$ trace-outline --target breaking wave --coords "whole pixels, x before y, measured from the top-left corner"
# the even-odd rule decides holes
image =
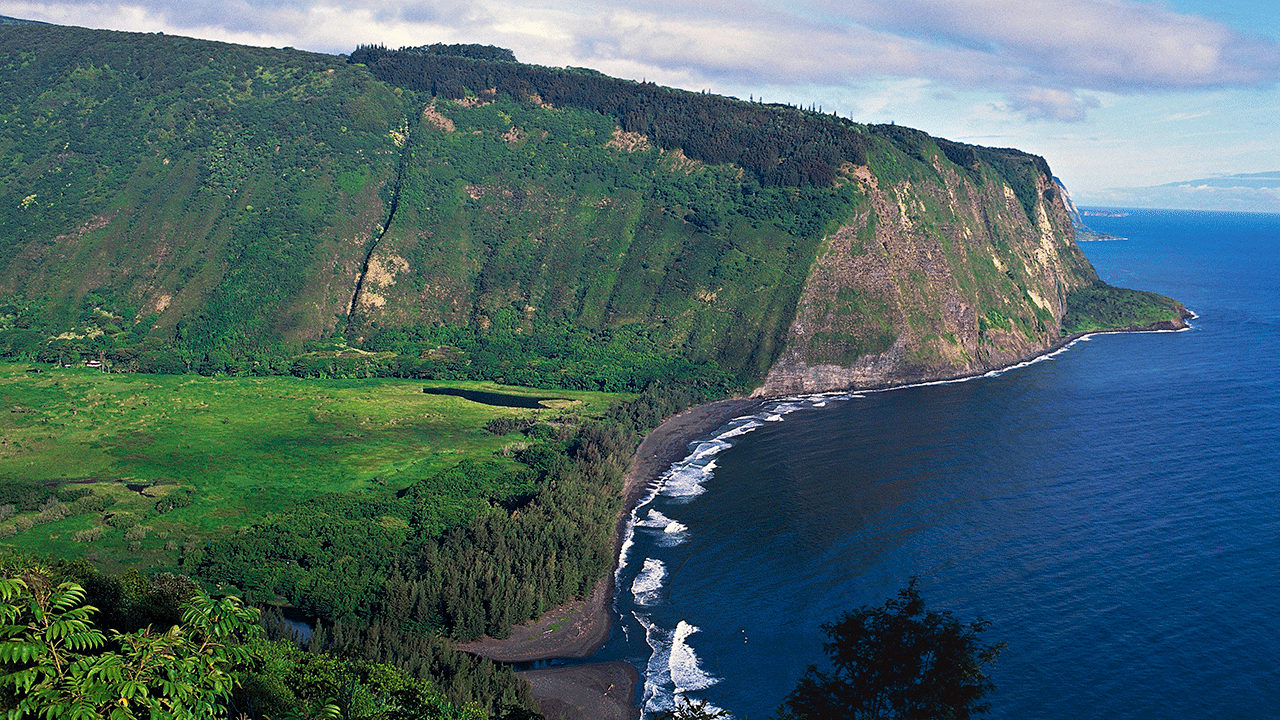
[[[636,612],[632,615],[644,627],[647,641],[652,651],[645,674],[643,709],[646,715],[660,713],[675,708],[687,693],[706,689],[718,683],[720,679],[704,670],[696,653],[687,640],[700,629],[681,619],[674,630],[662,629],[643,613]]]
[[[635,604],[642,606],[648,606],[660,602],[663,583],[666,577],[666,567],[660,560],[653,558],[646,558],[642,569],[631,585],[631,591]]]
[[[714,686],[720,680],[703,668],[690,639],[700,628],[681,619],[674,628],[662,628],[651,616],[651,609],[663,605],[666,584],[670,577],[667,567],[658,557],[631,558],[637,532],[642,532],[652,550],[680,545],[695,530],[668,516],[654,504],[661,499],[665,511],[671,513],[705,492],[705,483],[714,477],[718,454],[731,447],[734,439],[770,424],[784,421],[787,415],[803,409],[824,407],[835,401],[862,396],[854,394],[827,394],[778,400],[760,408],[758,412],[731,420],[711,437],[689,444],[689,453],[664,473],[633,509],[626,526],[615,579],[619,594],[630,593],[631,616],[643,629],[650,654],[642,669],[644,676],[644,715],[650,717],[673,708],[690,693],[695,693]],[[708,704],[707,709],[719,710]]]

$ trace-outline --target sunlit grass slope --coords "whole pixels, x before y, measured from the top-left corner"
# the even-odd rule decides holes
[[[294,503],[325,493],[401,488],[469,458],[503,460],[520,436],[498,436],[484,430],[486,423],[500,417],[533,418],[550,423],[598,414],[617,394],[533,391],[478,383],[453,383],[449,386],[547,398],[544,409],[521,409],[482,404],[458,397],[422,393],[424,383],[398,380],[304,380],[293,378],[215,378],[157,375],[109,375],[85,369],[55,369],[29,373],[33,365],[0,365],[0,485],[8,494],[0,504],[14,503],[16,512],[0,526],[5,546],[63,556],[95,555],[104,561],[152,567],[174,565],[184,550]],[[465,521],[495,488],[450,488],[459,521]],[[56,499],[66,509],[48,511]]]

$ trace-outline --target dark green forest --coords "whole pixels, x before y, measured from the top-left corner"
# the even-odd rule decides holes
[[[520,439],[513,464],[470,459],[401,489],[325,494],[278,509],[226,536],[217,537],[185,552],[177,568],[147,575],[133,569],[118,575],[100,572],[83,560],[8,557],[1,568],[7,577],[22,577],[34,567],[49,568],[56,581],[74,581],[84,588],[102,631],[134,632],[171,626],[183,601],[202,588],[267,609],[262,623],[274,645],[255,645],[265,664],[247,673],[228,707],[255,717],[276,717],[333,702],[352,702],[351,686],[389,693],[374,680],[417,691],[424,717],[453,717],[440,707],[475,708],[478,717],[528,717],[537,710],[527,688],[507,667],[456,650],[453,643],[486,635],[505,637],[513,627],[569,600],[587,595],[613,566],[615,531],[622,506],[622,476],[641,437],[664,418],[709,398],[703,389],[654,382],[643,394],[617,405],[597,419],[557,425],[503,417],[490,422],[486,432]],[[78,501],[69,485],[53,490],[20,484],[0,485],[13,491],[7,499],[26,508]],[[304,651],[291,649],[292,632],[277,607],[314,625]]]

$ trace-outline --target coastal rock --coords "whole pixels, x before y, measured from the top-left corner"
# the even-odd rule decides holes
[[[1048,173],[1036,173],[1036,198],[1030,212],[997,173],[964,171],[933,158],[934,173],[888,182],[864,174],[860,179],[870,202],[827,240],[808,277],[782,354],[755,395],[766,396],[878,387],[977,374],[1039,355],[1063,341],[1061,323],[1070,289],[1098,282],[1098,277],[1077,246],[1064,194]]]

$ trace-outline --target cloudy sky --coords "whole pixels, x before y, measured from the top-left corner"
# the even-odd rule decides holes
[[[242,43],[344,53],[365,42],[390,46],[474,42],[510,47],[522,61],[555,66],[586,66],[615,76],[766,101],[818,106],[862,122],[895,122],[963,142],[1019,148],[1045,156],[1082,204],[1106,202],[1108,189],[1280,170],[1280,4],[1272,0],[648,0],[573,2],[565,0],[91,0],[0,0],[0,15],[98,28],[163,32]]]

